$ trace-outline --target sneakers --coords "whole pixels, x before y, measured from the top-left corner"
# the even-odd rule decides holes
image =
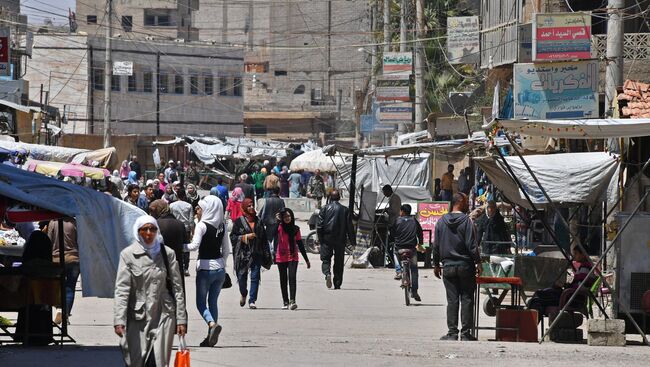
[[[332,283],[331,274],[330,276],[329,274],[325,276],[326,286],[329,289],[333,288],[332,287]]]
[[[252,309],[257,309],[257,308],[254,302],[250,302],[252,303],[249,303],[249,308]]]
[[[244,307],[244,306],[246,303],[246,296],[242,295],[240,297],[240,303],[239,301],[240,307]]]
[[[446,334],[439,339],[442,341],[457,341],[458,339],[458,335],[456,334]]]
[[[470,334],[462,334],[460,340],[463,341],[477,341],[477,339],[473,336]]]
[[[396,273],[394,277],[395,280],[400,280],[402,279],[402,275],[401,272],[396,272]]]
[[[201,347],[210,347],[209,342],[209,337],[207,337],[198,345]]]
[[[412,298],[416,301],[420,302],[421,300],[421,299],[418,293],[416,292],[418,291],[413,291],[415,292],[411,292],[411,298]]]
[[[296,310],[298,307],[296,303],[294,302],[296,301],[291,301],[290,304],[290,309],[292,310]]]
[[[222,330],[222,326],[215,323],[212,327],[209,328],[208,338],[208,346],[211,347],[215,346],[217,344],[219,336]]]
[[[283,310],[287,310],[289,309],[289,305],[288,303],[284,303],[282,307]]]

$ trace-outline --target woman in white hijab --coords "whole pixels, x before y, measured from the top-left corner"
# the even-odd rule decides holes
[[[199,251],[196,266],[197,273],[196,280],[196,303],[198,309],[208,326],[208,335],[199,346],[206,347],[212,347],[217,344],[219,335],[223,327],[218,324],[218,298],[226,276],[226,260],[232,251],[229,237],[225,232],[223,204],[217,196],[210,195],[200,200],[196,210],[196,214],[199,221],[195,228],[194,234],[191,243],[185,245],[185,251]]]
[[[121,252],[117,275],[114,302],[114,331],[120,338],[120,345],[126,366],[149,366],[154,364],[159,367],[168,366],[175,332],[182,337],[186,332],[187,318],[184,295],[181,283],[181,276],[174,251],[161,243],[162,238],[159,233],[156,219],[145,214],[137,219],[133,228],[133,235],[136,241]]]

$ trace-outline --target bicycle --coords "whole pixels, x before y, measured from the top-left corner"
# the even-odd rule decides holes
[[[401,286],[404,290],[405,302],[406,306],[410,306],[411,288],[411,259],[413,255],[413,251],[409,249],[401,249],[397,251],[401,261],[402,271]]]
[[[316,230],[312,230],[307,236],[305,240],[305,249],[310,252],[315,254],[319,254],[320,248],[320,243],[318,239],[317,232]],[[345,252],[347,256],[353,253],[354,248],[350,242],[346,240]]]

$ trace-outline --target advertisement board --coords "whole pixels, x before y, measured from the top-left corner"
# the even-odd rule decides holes
[[[478,16],[469,16],[465,17],[447,17],[447,58],[451,64],[468,64],[479,63],[480,59],[480,54],[479,50],[480,46],[479,31],[480,29]]]
[[[393,103],[382,105],[380,107],[380,124],[389,123],[412,122],[413,107],[412,103],[408,102],[400,102],[398,103]]]
[[[599,66],[597,61],[589,61],[550,63],[527,63],[514,65],[514,118],[545,119],[580,118],[598,118],[598,84]]]
[[[409,52],[402,53],[398,52],[386,52],[383,56],[383,79],[408,79],[409,75],[413,73],[413,55]]]
[[[535,14],[533,21],[533,61],[559,61],[566,60],[587,59],[591,58],[591,15],[588,13],[554,13],[550,14]]]
[[[410,92],[410,88],[414,80],[413,78],[403,79],[382,79],[377,80],[377,101],[404,101],[406,102],[411,100]]]
[[[450,202],[442,201],[438,201],[434,202],[418,202],[417,209],[417,219],[421,226],[424,232],[423,237],[425,247],[433,243],[435,225],[440,218],[449,211]],[[429,237],[429,233],[431,233],[431,237]]]
[[[6,76],[11,75],[10,60],[10,28],[0,28],[0,76]]]
[[[129,61],[117,61],[113,62],[113,70],[112,74],[115,75],[126,75],[130,76],[133,75],[133,62]]]

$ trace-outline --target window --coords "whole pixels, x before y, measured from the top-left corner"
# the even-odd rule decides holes
[[[195,95],[199,94],[198,93],[198,83],[199,83],[197,75],[191,75],[190,78],[190,94]]]
[[[104,69],[95,67],[93,70],[93,85],[95,90],[104,90]]]
[[[287,75],[287,71],[281,70],[276,70],[274,73],[275,76],[285,76]]]
[[[134,72],[132,75],[128,76],[128,91],[131,92],[136,92],[137,90],[137,82],[136,75]]]
[[[167,93],[169,92],[168,87],[168,74],[165,72],[160,72],[158,78],[158,84],[159,92],[162,93]]]
[[[122,27],[125,32],[130,32],[132,31],[133,21],[132,16],[122,16]]]
[[[114,91],[120,91],[120,83],[121,79],[119,75],[112,75],[111,78],[111,90]]]
[[[97,16],[95,15],[87,15],[86,23],[89,24],[97,24]]]
[[[222,76],[222,77],[219,78],[219,95],[223,96],[227,96],[228,94],[228,85],[227,87],[228,82],[227,78]]]
[[[147,93],[151,93],[153,90],[153,76],[152,72],[148,71],[147,71],[143,73],[143,92]]]
[[[165,27],[176,26],[176,21],[172,12],[176,10],[170,9],[144,9],[144,26],[156,26]]]
[[[174,93],[177,94],[184,94],[184,83],[183,76],[181,75],[176,74],[174,78]]]
[[[213,79],[212,75],[208,75],[210,74],[204,76],[204,93],[207,95],[212,95],[213,93]]]
[[[243,81],[241,77],[235,77],[233,81],[233,95],[236,96],[242,96],[243,94]]]

